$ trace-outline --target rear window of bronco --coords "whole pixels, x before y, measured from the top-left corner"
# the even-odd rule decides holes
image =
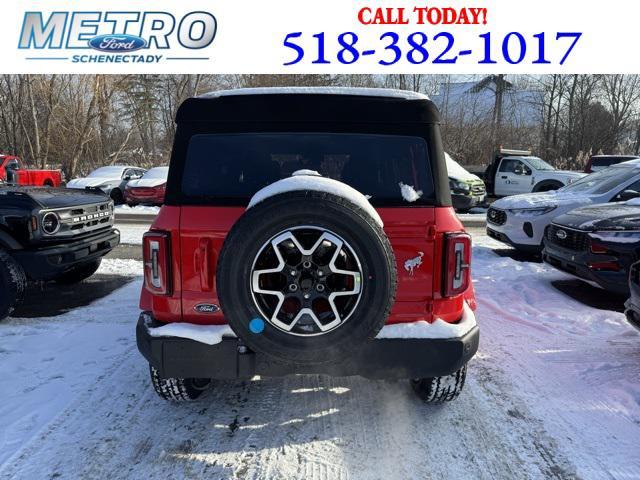
[[[315,170],[324,176],[347,183],[368,197],[374,206],[433,205],[434,185],[429,162],[427,145],[423,137],[370,134],[298,133],[242,133],[238,134],[203,134],[190,137],[182,181],[182,193],[193,198],[209,199],[216,198],[232,204],[245,205],[258,190],[278,180],[289,177],[295,171],[304,169]]]

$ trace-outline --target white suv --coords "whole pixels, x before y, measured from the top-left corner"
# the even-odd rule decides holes
[[[487,213],[487,235],[510,245],[517,249],[534,253],[541,251],[544,231],[555,217],[581,206],[627,200],[640,196],[640,159],[618,164],[587,176],[559,190],[540,193],[516,195],[495,201]]]
[[[585,173],[558,170],[540,158],[533,156],[510,156],[502,158],[495,174],[493,187],[495,196],[505,196],[524,193],[549,191],[558,189],[575,181],[585,176]]]

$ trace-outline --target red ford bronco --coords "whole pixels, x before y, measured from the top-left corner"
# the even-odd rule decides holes
[[[478,349],[479,331],[474,317],[475,301],[470,276],[471,241],[453,211],[436,106],[425,96],[411,92],[373,89],[286,89],[251,89],[217,92],[186,100],[179,109],[164,206],[144,239],[144,283],[140,303],[142,311],[137,326],[137,346],[150,365],[151,381],[157,393],[166,400],[194,400],[217,379],[245,379],[293,374],[359,375],[369,378],[410,379],[416,392],[425,402],[438,403],[455,399],[463,388],[467,363]]]

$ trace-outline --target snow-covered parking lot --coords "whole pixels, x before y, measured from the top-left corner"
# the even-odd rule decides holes
[[[491,250],[498,245],[482,234],[474,237],[474,275],[482,337],[480,351],[470,364],[468,383],[458,401],[441,407],[426,407],[413,395],[407,382],[375,382],[359,378],[295,377],[218,384],[207,396],[191,404],[171,404],[161,401],[150,388],[146,364],[136,349],[134,336],[140,277],[90,305],[52,318],[10,319],[0,324],[0,478],[325,478],[539,478],[640,479],[640,334],[627,325],[622,313],[587,307],[556,289],[550,282],[568,278],[545,265],[518,261]],[[103,271],[133,273],[140,272],[141,261],[108,259]]]

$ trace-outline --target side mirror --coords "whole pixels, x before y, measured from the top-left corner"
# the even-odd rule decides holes
[[[625,201],[640,197],[640,192],[638,192],[634,190],[623,190],[618,196],[619,200],[621,201]]]
[[[123,177],[123,181],[124,180],[128,181],[132,179],[132,176],[131,175],[127,175]]]

